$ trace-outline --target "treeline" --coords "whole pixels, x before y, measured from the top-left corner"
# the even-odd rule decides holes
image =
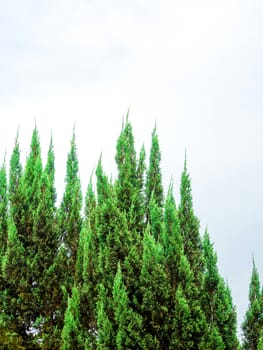
[[[116,180],[110,179],[105,173],[100,158],[96,170],[96,190],[91,179],[84,199],[81,190],[75,133],[72,138],[68,155],[64,194],[61,203],[57,206],[55,183],[55,158],[53,144],[51,140],[46,162],[43,166],[39,136],[36,126],[33,131],[30,149],[24,168],[21,164],[19,141],[17,136],[7,175],[5,162],[0,169],[0,252],[1,262],[0,285],[0,349],[60,349],[64,350],[117,349],[172,349],[229,350],[239,349],[236,314],[229,287],[219,273],[217,265],[217,257],[207,231],[201,237],[198,217],[194,215],[190,179],[185,161],[181,179],[180,203],[176,205],[171,184],[165,196],[162,183],[161,156],[156,128],[153,130],[149,161],[146,166],[146,153],[143,146],[137,155],[131,125],[127,117],[117,141],[115,158],[118,170]],[[250,304],[243,324],[244,336],[243,349],[263,349],[262,321],[263,317],[262,294],[258,274],[254,264],[249,295]]]

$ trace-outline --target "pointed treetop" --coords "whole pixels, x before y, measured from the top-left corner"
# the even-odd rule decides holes
[[[73,129],[73,132],[71,142],[70,151],[68,154],[67,162],[66,181],[67,183],[77,181],[75,180],[79,181],[78,175],[79,169],[79,167],[77,153],[76,138],[75,129]]]
[[[161,164],[161,154],[159,145],[159,141],[156,128],[156,124],[152,133],[151,147],[150,152],[150,158],[149,167],[147,172],[146,183],[146,193],[148,206],[152,196],[153,195],[155,201],[158,206],[162,208],[164,199],[163,192],[162,180],[161,167],[160,162]]]
[[[172,179],[171,177],[170,182],[168,187],[167,196],[169,195],[173,195],[174,181],[173,177]]]
[[[192,203],[192,193],[190,176],[189,176],[187,168],[187,162],[186,157],[185,155],[184,166],[184,167],[181,178],[181,184],[180,188],[181,198],[181,202],[180,207],[181,205],[182,210],[186,210],[187,212],[191,211],[193,206]]]
[[[126,116],[126,123],[128,123],[129,122],[129,118],[130,108],[129,106]]]
[[[185,149],[184,164],[184,172],[188,173],[187,172],[187,151],[185,147]]]
[[[260,281],[258,272],[255,264],[254,257],[253,258],[253,266],[251,278],[250,282],[249,293],[249,298],[251,305],[255,300],[260,298]]]

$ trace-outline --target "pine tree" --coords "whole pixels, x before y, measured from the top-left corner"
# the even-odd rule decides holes
[[[242,325],[243,333],[243,348],[246,350],[255,350],[257,349],[261,333],[263,326],[263,308],[262,297],[260,289],[261,289],[260,284],[259,275],[255,265],[254,258],[253,261],[253,267],[249,289],[249,306],[247,311],[245,317],[244,321]]]

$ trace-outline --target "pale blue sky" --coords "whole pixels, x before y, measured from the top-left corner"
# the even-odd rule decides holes
[[[205,0],[141,1],[63,0],[27,1],[10,0],[1,2],[0,23],[0,113],[3,122],[0,134],[0,157],[4,158],[5,150],[8,158],[12,150],[17,128],[20,124],[20,141],[24,160],[28,149],[35,118],[40,132],[44,158],[48,145],[51,128],[54,136],[57,166],[57,188],[62,195],[66,160],[73,126],[75,120],[82,184],[85,189],[91,173],[102,150],[105,169],[108,174],[115,174],[114,156],[116,140],[120,131],[122,118],[131,106],[130,118],[133,127],[137,148],[144,142],[148,150],[152,130],[156,120],[163,158],[162,165],[165,187],[174,178],[177,201],[185,147],[188,154],[189,169],[191,174],[195,209],[202,223],[202,229],[207,225],[218,254],[220,271],[228,280],[238,312],[239,320],[243,318],[247,303],[248,286],[252,264],[252,252],[262,279],[263,258],[262,254],[263,236],[263,187],[262,120],[263,104],[263,53],[262,26],[263,6],[260,0]]]

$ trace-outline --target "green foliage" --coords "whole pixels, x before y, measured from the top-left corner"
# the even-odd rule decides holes
[[[180,282],[179,277],[179,270],[181,258],[184,252],[183,249],[183,242],[180,230],[178,215],[176,208],[175,201],[173,195],[173,187],[174,186],[170,185],[166,199],[165,203],[164,214],[164,228],[162,233],[161,240],[164,250],[165,259],[165,263],[169,272],[170,282],[174,297],[177,284]]]
[[[16,334],[19,339],[26,336],[26,330],[30,327],[30,322],[26,318],[27,315],[32,313],[27,304],[31,298],[30,289],[27,282],[27,275],[25,255],[25,249],[19,239],[15,225],[11,216],[8,223],[8,236],[6,252],[2,259],[2,273],[5,288],[2,295],[3,301],[3,305],[2,316],[5,317],[5,323],[7,330],[12,330],[12,333]]]
[[[170,290],[170,286],[168,277],[164,268],[164,255],[162,246],[158,243],[156,243],[148,228],[144,236],[143,245],[142,267],[140,277],[141,309],[141,314],[143,318],[145,333],[144,341],[147,349],[162,349],[164,345],[168,343],[169,336],[168,331],[169,310],[170,308],[169,302]]]
[[[195,215],[193,210],[192,195],[191,184],[189,175],[187,171],[186,161],[185,160],[184,168],[181,179],[181,185],[180,189],[181,199],[178,212],[180,227],[181,234],[183,238],[184,247],[184,251],[189,261],[191,267],[194,273],[195,281],[196,285],[200,288],[202,284],[202,279],[204,266],[203,259],[202,248],[202,244],[200,235],[199,230],[199,221]]]
[[[84,349],[84,342],[81,335],[80,312],[80,301],[78,289],[75,287],[73,287],[72,292],[72,297],[69,297],[67,307],[65,314],[64,326],[61,334],[62,342],[61,350],[68,350],[77,349],[81,350]]]
[[[98,330],[97,349],[102,350],[107,350],[114,349],[115,345],[116,334],[114,331],[114,326],[112,322],[109,318],[108,316],[109,312],[108,307],[109,309],[109,306],[107,302],[107,292],[103,284],[99,284],[99,289],[97,307],[97,324]]]
[[[116,340],[116,349],[120,350],[129,349],[139,349],[140,347],[143,324],[141,315],[135,313],[130,306],[130,304],[126,289],[123,283],[122,278],[122,274],[120,264],[118,264],[118,269],[114,280],[113,291],[113,295],[114,313],[115,321],[117,325]]]
[[[67,165],[65,181],[66,185],[59,212],[59,231],[61,242],[65,250],[67,258],[67,266],[64,267],[64,271],[68,271],[65,277],[65,284],[69,291],[73,284],[74,271],[76,262],[78,243],[82,222],[81,214],[82,202],[82,197],[80,181],[78,172],[79,172],[77,153],[75,130],[73,132],[70,150],[67,160]]]
[[[139,162],[137,159],[132,128],[127,116],[126,121],[123,125],[121,133],[117,141],[117,150],[115,158],[118,169],[118,176],[116,184],[116,193],[120,210],[126,214],[129,227],[130,230],[134,230],[141,233],[144,226],[144,200],[142,190],[143,192],[143,179],[145,167],[144,163],[145,157],[145,153],[144,148],[141,149]]]
[[[10,162],[9,179],[7,184],[5,164],[0,168],[0,256],[1,260],[0,289],[0,349],[50,349],[54,350],[81,349],[86,350],[101,349],[152,349],[223,350],[239,348],[236,333],[236,314],[230,290],[218,272],[216,255],[207,233],[202,241],[199,232],[199,221],[194,213],[190,179],[185,163],[181,181],[181,200],[177,210],[171,184],[165,199],[162,185],[161,156],[156,128],[152,132],[149,167],[146,172],[145,162],[146,154],[143,146],[137,158],[132,128],[127,116],[117,142],[115,158],[118,172],[116,180],[109,180],[103,169],[100,157],[96,170],[96,194],[92,188],[92,177],[87,189],[83,214],[75,131],[74,129],[67,161],[66,184],[60,207],[56,208],[55,159],[53,141],[51,137],[45,168],[42,164],[40,140],[36,126],[33,131],[29,152],[24,169],[21,165],[19,144],[17,135]],[[262,297],[258,275],[254,265],[249,295],[250,303],[243,326],[244,336],[244,349],[262,349]]]
[[[238,349],[239,344],[236,334],[236,315],[235,310],[232,304],[232,298],[229,290],[221,276],[219,274],[217,266],[217,256],[210,241],[208,232],[206,230],[203,241],[205,265],[204,285],[203,302],[203,309],[206,315],[208,326],[208,337],[211,344],[210,347],[216,346],[216,342],[218,342],[217,348],[221,349],[222,347],[226,349]],[[218,344],[222,342],[222,345]]]
[[[159,146],[159,142],[156,127],[155,127],[152,133],[152,137],[150,155],[150,162],[149,167],[147,171],[146,184],[146,190],[145,188],[147,203],[147,212],[150,207],[150,202],[152,198],[159,208],[163,206],[164,198],[162,182],[162,177],[160,164],[161,160],[161,154]]]
[[[0,169],[0,258],[4,254],[6,247],[7,238],[8,224],[8,202],[7,185],[6,168],[4,163]]]
[[[258,344],[257,350],[263,350],[263,330],[261,330],[260,335],[259,341]]]
[[[243,348],[246,350],[253,349],[257,349],[263,327],[263,305],[262,296],[260,290],[260,283],[258,271],[257,270],[253,259],[253,267],[249,289],[249,305],[242,325],[243,333]]]

